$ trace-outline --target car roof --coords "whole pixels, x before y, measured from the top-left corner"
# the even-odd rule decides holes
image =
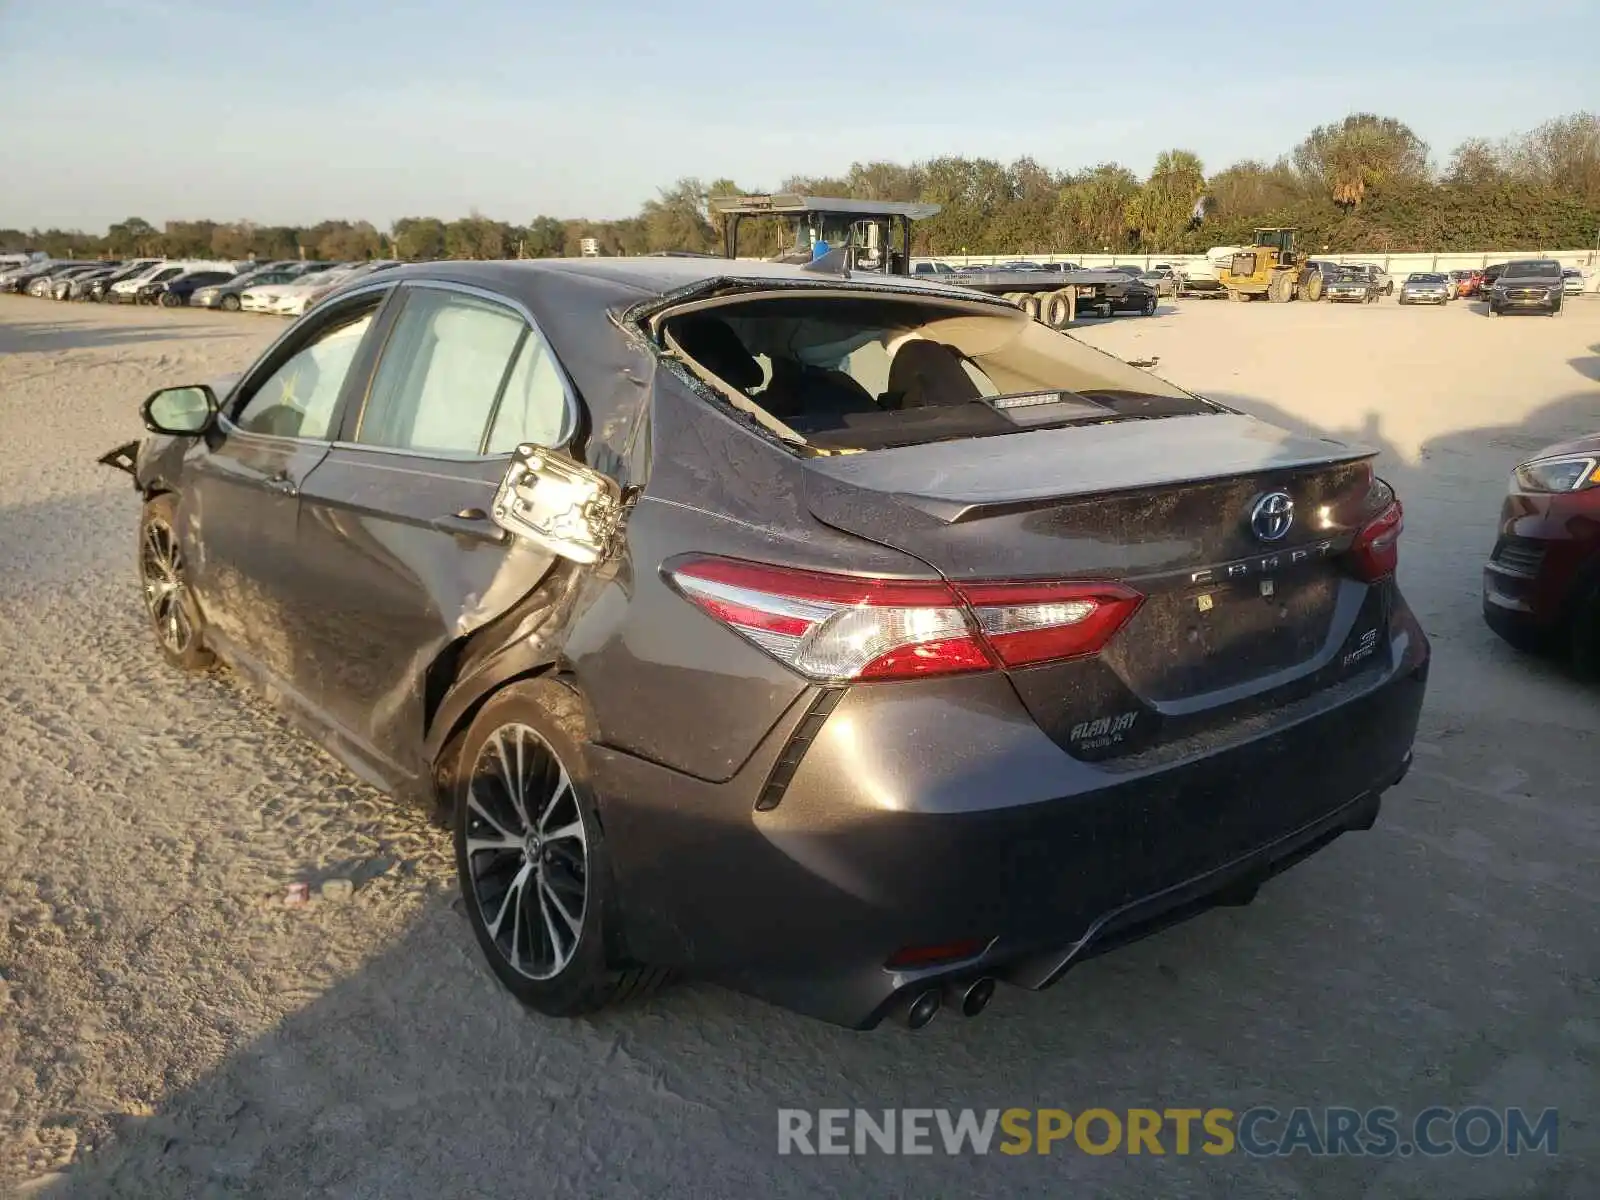
[[[500,290],[526,303],[542,319],[541,309],[560,304],[590,304],[597,310],[629,305],[721,279],[796,285],[836,285],[843,288],[884,286],[927,293],[931,297],[984,299],[970,290],[928,278],[905,275],[885,276],[868,272],[834,275],[808,270],[800,266],[759,260],[732,260],[724,258],[650,257],[605,258],[595,257],[527,260],[443,261],[407,265],[380,273],[382,279],[431,278]]]

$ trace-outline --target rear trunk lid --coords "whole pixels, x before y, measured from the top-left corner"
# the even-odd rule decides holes
[[[1035,719],[1070,751],[1092,759],[1121,755],[1239,718],[1262,701],[1327,687],[1356,665],[1374,666],[1376,650],[1342,665],[1344,643],[1358,643],[1380,619],[1381,596],[1343,569],[1338,559],[1368,515],[1373,451],[1293,434],[1242,415],[1224,412],[1051,429],[807,460],[806,497],[812,515],[831,526],[917,556],[953,582],[999,579],[1119,579],[1146,596],[1141,608],[1096,658],[1013,670],[1012,681]],[[1279,532],[1285,506],[1289,500],[1288,528]]]

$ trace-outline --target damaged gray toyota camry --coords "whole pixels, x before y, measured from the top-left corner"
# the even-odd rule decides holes
[[[145,436],[101,460],[129,471],[143,500],[137,561],[151,624],[166,659],[195,671],[220,659],[265,685],[355,771],[396,794],[421,794],[448,807],[464,904],[480,948],[507,989],[539,1012],[576,1015],[687,972],[851,1028],[894,1017],[920,1028],[945,1005],[976,1014],[1001,982],[1043,989],[1082,959],[1215,905],[1248,902],[1265,879],[1377,816],[1381,793],[1405,774],[1427,679],[1429,644],[1395,584],[1402,508],[1366,450],[1294,435],[1175,387],[979,293],[917,280],[728,260],[653,258],[426,264],[402,268],[331,294],[229,385],[166,388],[144,401]]]

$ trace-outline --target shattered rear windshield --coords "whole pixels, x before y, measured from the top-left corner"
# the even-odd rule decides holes
[[[730,395],[737,407],[760,410],[769,426],[792,442],[819,451],[863,451],[952,439],[999,435],[1052,426],[1210,413],[1221,408],[1016,313],[885,297],[775,296],[768,294],[668,318],[663,330],[690,366]]]

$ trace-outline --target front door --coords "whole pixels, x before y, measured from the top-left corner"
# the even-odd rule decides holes
[[[554,355],[525,312],[498,298],[475,290],[418,281],[405,286],[363,409],[347,412],[341,439],[308,477],[301,493],[300,562],[315,586],[316,611],[305,616],[325,648],[331,713],[358,741],[409,771],[418,771],[433,665],[450,645],[518,603],[550,575],[557,558],[526,539],[510,537],[491,517],[495,493],[518,444],[560,445],[574,428],[575,398]]]
[[[343,395],[382,298],[376,296],[354,308],[328,314],[273,349],[227,398],[214,431],[189,454],[189,476],[180,523],[198,602],[226,657],[239,657],[297,691],[304,682],[303,641],[295,622],[301,578],[297,565],[297,527],[301,487],[329,450]]]

